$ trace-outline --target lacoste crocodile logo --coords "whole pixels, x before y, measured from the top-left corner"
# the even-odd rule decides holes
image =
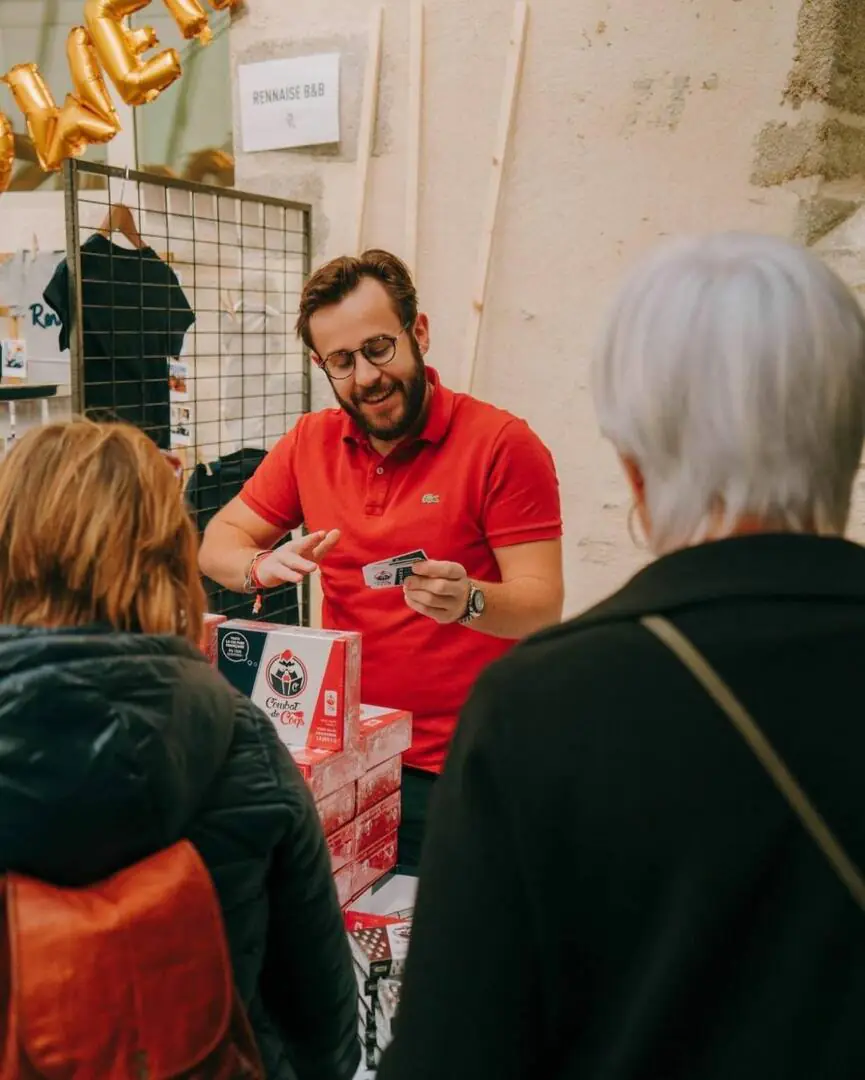
[[[440,496],[437,494],[429,493],[423,495],[421,500],[422,504],[427,505],[440,504]]]

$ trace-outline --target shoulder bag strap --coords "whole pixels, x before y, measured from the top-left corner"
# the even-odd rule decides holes
[[[729,687],[692,643],[665,618],[658,616],[647,616],[640,620],[641,624],[672,652],[691,673],[730,720],[768,773],[860,907],[865,911],[865,880],[799,784],[751,716]]]

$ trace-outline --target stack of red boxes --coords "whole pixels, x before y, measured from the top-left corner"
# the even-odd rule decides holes
[[[217,627],[228,620],[225,615],[206,613],[203,619],[203,626],[202,639],[200,643],[200,648],[211,665],[216,667],[218,650]]]
[[[328,841],[340,903],[343,907],[395,867],[397,859],[397,831],[400,820],[402,755],[411,745],[411,714],[401,711],[360,705],[360,635],[235,620],[215,622],[209,627],[205,650],[216,632],[216,660],[221,673],[270,717],[283,743],[288,747],[313,793]]]
[[[291,751],[314,795],[330,849],[335,880],[340,902],[343,908],[396,866],[397,858],[397,831],[400,819],[402,755],[411,745],[411,715],[407,712],[362,705],[358,737],[355,748],[339,754],[297,749]]]

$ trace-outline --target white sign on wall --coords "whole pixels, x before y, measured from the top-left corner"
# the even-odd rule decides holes
[[[275,60],[238,66],[242,145],[246,153],[327,144],[339,142],[339,54],[321,54],[299,58]]]

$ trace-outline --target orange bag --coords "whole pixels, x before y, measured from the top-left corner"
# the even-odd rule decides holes
[[[219,903],[208,872],[194,847],[185,840],[91,887],[74,889],[58,888],[12,873],[0,882],[0,1079],[16,1080],[264,1080],[264,1071],[249,1023],[236,992]]]

